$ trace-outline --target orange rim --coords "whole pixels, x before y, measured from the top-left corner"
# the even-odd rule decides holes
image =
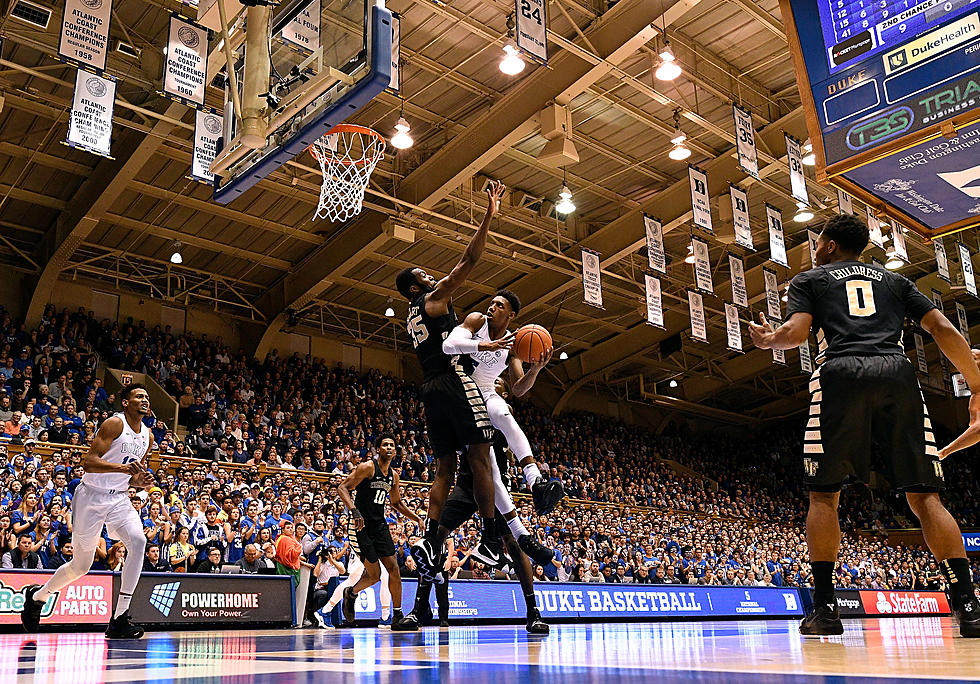
[[[330,129],[325,135],[337,134],[341,133],[360,134],[374,137],[381,142],[382,146],[380,153],[382,156],[386,145],[384,137],[378,132],[366,127],[352,124],[341,123]],[[334,162],[344,165],[353,165],[357,166],[369,163],[370,160],[364,159],[349,161],[341,159],[335,159]],[[313,152],[313,144],[306,149],[315,156]]]

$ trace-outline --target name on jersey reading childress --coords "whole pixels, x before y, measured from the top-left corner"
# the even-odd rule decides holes
[[[854,265],[828,271],[838,281],[854,276],[859,276],[869,278],[877,281],[881,281],[884,275],[882,271],[861,265]]]

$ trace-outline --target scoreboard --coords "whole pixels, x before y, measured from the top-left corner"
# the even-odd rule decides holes
[[[817,164],[818,180],[830,182],[927,237],[980,225],[980,125],[980,56],[980,0],[780,0]]]

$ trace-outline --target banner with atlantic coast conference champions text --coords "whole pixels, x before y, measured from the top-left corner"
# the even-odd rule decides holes
[[[208,183],[214,182],[214,175],[208,170],[216,155],[218,142],[222,135],[222,117],[215,112],[203,108],[196,111],[191,177],[196,180]]]
[[[778,288],[778,278],[776,272],[767,268],[763,269],[768,315],[772,321],[782,321],[781,303]]]
[[[692,247],[695,260],[694,266],[695,283],[696,289],[700,292],[708,294],[713,294],[713,286],[708,243],[704,240],[692,235]]]
[[[652,326],[665,330],[664,316],[662,300],[661,280],[658,278],[648,273],[645,276],[645,289],[647,313],[647,323]]]
[[[662,225],[658,219],[644,214],[643,218],[648,256],[648,263],[650,270],[663,274],[666,273],[666,256],[663,238]]]
[[[689,166],[689,177],[692,199],[692,221],[694,225],[703,229],[709,233],[713,233],[707,174],[693,166]]]
[[[192,107],[198,107],[204,105],[205,89],[207,82],[208,30],[173,14],[170,19],[170,26],[164,73],[163,93],[168,96]]]
[[[740,246],[753,251],[755,251],[749,213],[747,192],[739,187],[734,185],[730,185],[730,193],[732,206],[735,242]]]
[[[706,322],[703,304],[703,299],[700,293],[689,289],[688,294],[692,336],[695,340],[706,343],[708,341],[707,337]]]
[[[603,308],[603,302],[601,284],[601,275],[599,253],[582,247],[581,255],[582,259],[584,299],[585,303],[589,304],[598,308]]]
[[[109,75],[101,76],[79,69],[76,75],[76,81],[67,137],[67,145],[106,157],[110,156],[114,102],[117,81]]]
[[[784,232],[780,210],[766,202],[765,206],[769,233],[770,253],[770,259],[774,262],[780,265],[788,268],[788,259],[785,245]]]
[[[944,243],[942,238],[938,238],[933,241],[937,265],[938,276],[947,283],[951,282],[948,258],[946,252]]]
[[[747,174],[757,180],[760,178],[759,173],[758,158],[755,140],[753,123],[751,113],[733,103],[733,114],[736,136],[738,165]]]
[[[731,277],[732,298],[735,305],[747,309],[749,305],[746,282],[744,272],[744,262],[740,256],[729,253],[729,262]]]
[[[743,349],[738,308],[733,304],[725,302],[726,325],[727,331],[727,344],[729,350],[742,353]]]
[[[58,50],[58,54],[65,61],[76,66],[87,66],[100,71],[106,70],[109,36],[112,11],[112,0],[65,0]]]

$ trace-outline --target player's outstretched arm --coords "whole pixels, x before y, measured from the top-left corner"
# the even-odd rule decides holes
[[[813,319],[812,314],[796,312],[784,323],[774,330],[764,313],[760,313],[760,323],[749,322],[749,332],[755,346],[760,349],[790,349],[798,347],[808,339]]]
[[[505,188],[502,182],[491,181],[486,190],[488,197],[488,206],[482,222],[466,248],[460,260],[450,273],[437,283],[434,290],[429,294],[426,300],[426,309],[431,315],[442,312],[429,309],[430,301],[437,309],[439,304],[446,305],[455,293],[464,283],[480,258],[484,250],[491,220],[498,213],[501,198]]]
[[[969,406],[970,424],[963,433],[940,451],[940,459],[977,443],[980,439],[980,370],[968,344],[963,336],[938,309],[934,309],[925,314],[921,321],[922,328],[932,335],[941,351],[964,377],[971,391]]]
[[[482,327],[486,317],[477,311],[468,315],[462,324],[455,327],[443,343],[442,348],[443,352],[449,355],[462,354],[471,354],[481,351],[495,351],[509,349],[513,342],[513,333],[500,339],[483,341],[478,340],[473,337]]]
[[[411,520],[420,527],[422,526],[422,521],[420,517],[405,504],[401,497],[400,484],[400,479],[397,471],[393,471],[393,482],[389,497],[392,508],[400,514]]]
[[[108,462],[103,458],[111,446],[112,442],[120,436],[123,429],[122,418],[115,416],[105,421],[99,429],[91,446],[83,459],[83,466],[86,472],[95,473],[114,473],[127,474],[133,476],[138,475],[143,469],[142,465],[137,460],[127,464],[117,464]]]
[[[518,397],[525,395],[532,387],[539,373],[548,363],[552,357],[553,349],[542,353],[538,360],[530,364],[527,370],[524,369],[523,362],[512,354],[509,360],[509,368],[511,380],[511,390],[514,395]]]
[[[351,492],[363,481],[374,476],[374,465],[373,461],[365,461],[357,466],[338,487],[338,495],[345,506],[351,513],[353,522],[356,530],[362,529],[364,522],[362,514],[357,510]]]

